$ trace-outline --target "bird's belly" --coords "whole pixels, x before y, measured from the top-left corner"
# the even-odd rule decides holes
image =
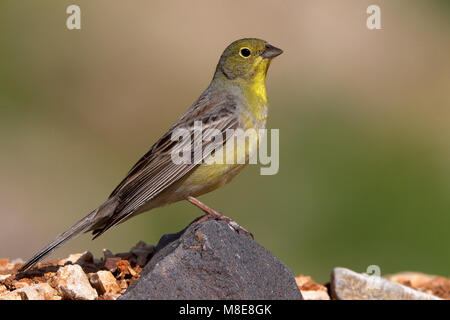
[[[149,202],[140,209],[139,212],[146,211],[160,206],[179,201],[184,200],[189,196],[196,197],[214,190],[228,183],[247,165],[250,158],[257,150],[259,141],[259,137],[253,140],[251,138],[245,146],[238,143],[230,145],[227,141],[225,148],[220,149],[219,153],[223,154],[222,163],[213,163],[210,156],[201,164]],[[232,159],[235,161],[227,161],[227,159]]]
[[[216,164],[212,165],[202,164],[182,183],[177,191],[182,194],[188,196],[190,195],[195,197],[212,191],[228,183],[244,168],[246,164]]]
[[[187,199],[188,196],[196,197],[214,190],[226,184],[244,168],[246,164],[234,165],[227,164],[217,165],[211,165],[203,164],[181,179],[150,201],[145,204],[132,215],[135,215],[161,206]]]

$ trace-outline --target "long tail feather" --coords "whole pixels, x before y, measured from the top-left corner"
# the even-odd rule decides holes
[[[20,268],[19,273],[27,270],[54,250],[62,245],[69,240],[72,239],[82,233],[87,231],[91,228],[94,223],[95,217],[98,209],[96,209],[82,219],[76,223],[70,228],[56,237],[53,241],[36,254]]]

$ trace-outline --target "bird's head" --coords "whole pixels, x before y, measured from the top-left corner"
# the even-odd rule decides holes
[[[230,80],[238,80],[251,81],[255,79],[265,79],[266,73],[270,63],[271,59],[284,52],[280,49],[275,47],[266,42],[266,41],[254,38],[248,38],[235,41],[228,46],[223,53],[219,61],[215,77],[223,75]]]

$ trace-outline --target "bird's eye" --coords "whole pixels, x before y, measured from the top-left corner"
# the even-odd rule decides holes
[[[247,58],[251,55],[251,52],[249,48],[243,47],[245,48],[241,48],[239,52],[239,53],[242,57]]]

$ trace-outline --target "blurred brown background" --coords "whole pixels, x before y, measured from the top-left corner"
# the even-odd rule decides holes
[[[103,202],[135,162],[190,105],[208,85],[221,52],[231,41],[244,37],[260,37],[283,49],[285,53],[272,63],[267,80],[268,95],[271,105],[268,127],[280,129],[280,172],[274,176],[260,176],[257,165],[247,169],[229,185],[202,198],[206,203],[232,217],[255,234],[256,240],[285,262],[294,272],[312,275],[317,281],[326,281],[333,266],[343,266],[364,272],[369,264],[379,265],[383,274],[404,270],[415,270],[449,276],[450,254],[450,89],[449,1],[316,1],[86,1],[4,1],[0,5],[0,257],[27,258],[59,233]],[[103,247],[116,252],[127,250],[139,240],[155,244],[162,234],[178,231],[202,212],[187,203],[180,203],[146,213],[115,228],[92,243],[86,234],[58,250],[53,257],[88,250],[99,256]],[[382,30],[369,31],[366,27],[366,8],[371,4],[381,5]],[[80,5],[82,19],[81,30],[68,31],[65,25],[68,4]]]

